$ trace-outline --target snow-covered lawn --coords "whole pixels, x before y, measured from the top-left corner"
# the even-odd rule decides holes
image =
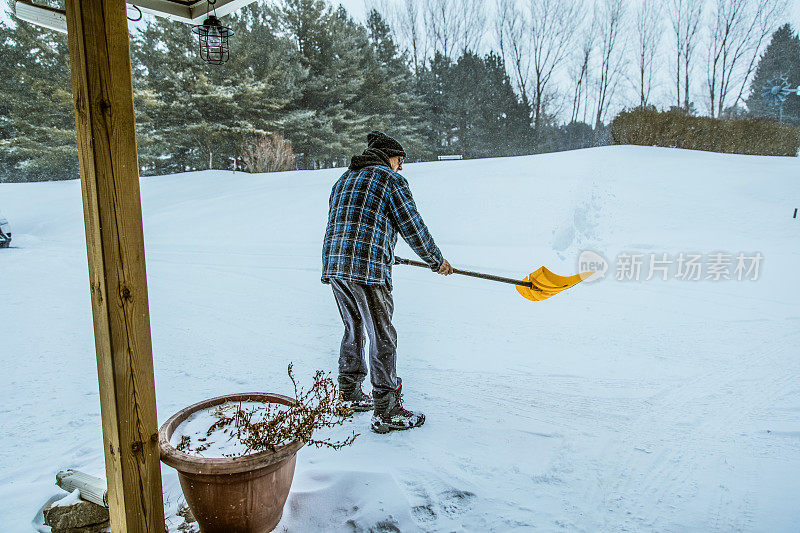
[[[446,257],[457,267],[521,277],[543,264],[560,275],[577,273],[579,252],[588,249],[602,253],[612,266],[605,280],[578,286],[545,302],[527,302],[511,286],[457,276],[444,278],[414,267],[394,267],[395,322],[399,333],[398,373],[403,377],[407,407],[424,411],[428,420],[421,429],[381,436],[369,432],[369,413],[332,434],[362,433],[354,445],[338,452],[308,447],[300,451],[295,479],[279,531],[649,531],[798,531],[800,524],[800,219],[791,219],[800,202],[800,159],[751,157],[640,147],[610,147],[538,156],[407,165],[405,170],[420,210]],[[190,403],[225,393],[249,391],[290,392],[287,363],[307,382],[316,368],[335,370],[342,325],[329,287],[319,283],[321,245],[330,187],[342,169],[258,175],[213,171],[142,179],[142,189],[159,422]],[[0,251],[0,429],[0,514],[4,531],[31,531],[39,507],[61,491],[53,485],[56,470],[70,467],[103,476],[101,432],[79,181],[0,185],[0,207],[12,226],[15,248]],[[674,260],[680,252],[709,255],[720,251],[736,255],[762,253],[758,281],[645,280],[651,253]],[[617,281],[615,269],[620,252],[645,254],[641,281]],[[182,497],[174,470],[162,468],[168,510],[173,513]],[[414,257],[403,243],[397,255]]]

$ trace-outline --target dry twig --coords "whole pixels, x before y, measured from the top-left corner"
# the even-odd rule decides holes
[[[324,446],[336,449],[352,444],[358,435],[354,432],[344,440],[336,441],[329,439],[313,439],[314,430],[342,425],[354,413],[340,404],[336,385],[329,373],[319,370],[315,373],[312,386],[307,390],[299,387],[293,373],[293,366],[290,362],[287,371],[294,388],[295,403],[290,406],[280,404],[266,403],[250,408],[242,408],[241,401],[232,413],[230,404],[218,406],[213,415],[218,419],[208,428],[207,437],[219,429],[237,439],[247,447],[244,455],[268,450],[274,452],[279,447],[298,440],[320,447]],[[207,443],[191,448],[191,437],[184,435],[177,447],[180,451],[191,452],[200,452],[210,447]]]

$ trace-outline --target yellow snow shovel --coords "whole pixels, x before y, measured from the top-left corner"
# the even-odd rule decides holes
[[[520,280],[453,268],[453,273],[516,285],[517,291],[525,298],[534,301],[544,300],[573,286],[592,275],[594,270],[571,276],[558,276],[543,266]],[[423,262],[395,257],[395,264],[411,265],[430,269],[430,266]]]

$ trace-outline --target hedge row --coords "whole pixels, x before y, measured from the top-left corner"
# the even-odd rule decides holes
[[[724,120],[713,118],[692,116],[680,111],[673,110],[660,112],[652,108],[638,108],[622,112],[614,118],[610,126],[613,144],[627,144],[681,148],[717,152],[756,155],[787,156],[797,156],[800,149],[800,128],[787,125],[764,119]]]

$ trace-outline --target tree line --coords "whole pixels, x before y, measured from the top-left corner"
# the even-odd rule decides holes
[[[265,168],[273,171],[276,158],[299,169],[347,165],[350,156],[361,151],[368,131],[379,128],[402,140],[411,160],[429,160],[445,154],[462,154],[465,158],[519,155],[592,146],[608,142],[607,122],[613,109],[653,104],[663,43],[663,8],[675,13],[677,72],[675,105],[693,110],[692,89],[685,74],[694,68],[698,33],[692,34],[691,47],[681,37],[694,27],[698,11],[686,11],[687,0],[643,1],[634,17],[625,1],[498,0],[492,11],[476,0],[374,2],[361,24],[341,6],[334,7],[323,0],[284,0],[251,4],[222,21],[234,31],[230,60],[222,66],[208,65],[198,59],[196,38],[187,25],[153,17],[131,30],[131,53],[141,173],[147,175],[213,168],[249,170],[266,155],[276,154]],[[63,35],[13,20],[0,23],[0,67],[7,75],[0,78],[0,181],[68,179],[78,177],[67,44]],[[768,39],[759,35],[775,25],[776,14],[768,9],[784,0],[713,0],[719,13],[722,5],[735,4],[759,21],[747,27],[746,45],[731,48],[734,37],[722,38],[718,73],[713,74],[712,116],[751,103],[742,84],[753,78]],[[783,67],[788,58],[780,56],[760,77]],[[797,37],[787,25],[783,30],[790,45]],[[774,110],[761,107],[759,112],[768,115]],[[642,36],[634,47],[631,35]],[[740,41],[744,30],[734,30]]]
[[[372,0],[387,16],[414,66],[423,65],[437,52],[452,57],[466,50],[494,49],[506,63],[518,95],[531,106],[533,124],[546,123],[549,116],[557,116],[565,122],[581,121],[600,126],[619,108],[650,105],[681,108],[685,111],[717,117],[750,103],[751,89],[762,90],[751,83],[760,58],[772,35],[789,12],[790,0],[497,0],[488,3],[480,0]]]

